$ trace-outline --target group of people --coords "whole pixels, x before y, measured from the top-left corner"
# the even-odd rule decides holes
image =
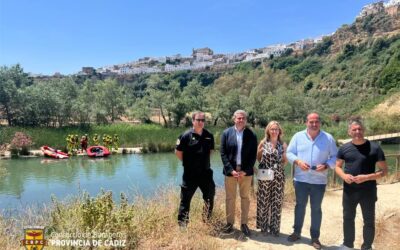
[[[293,233],[289,235],[287,241],[294,242],[300,240],[307,205],[309,198],[311,209],[311,225],[310,229],[311,245],[320,250],[322,246],[319,240],[322,217],[321,206],[327,183],[328,168],[333,169],[344,180],[343,197],[343,226],[344,234],[343,249],[350,249],[354,248],[356,206],[360,204],[364,221],[363,232],[364,241],[360,249],[372,249],[375,231],[375,204],[377,197],[376,180],[388,173],[384,153],[378,144],[369,141],[364,138],[365,128],[360,120],[349,121],[348,133],[352,141],[337,149],[335,140],[330,134],[320,129],[321,121],[317,113],[307,114],[306,129],[295,134],[288,145],[282,140],[283,130],[278,121],[272,121],[266,126],[264,138],[258,144],[256,134],[247,127],[247,113],[243,110],[236,110],[233,115],[234,125],[223,131],[221,138],[220,152],[223,168],[226,198],[226,224],[222,232],[229,233],[234,231],[236,195],[239,188],[241,208],[240,229],[245,236],[251,236],[251,231],[248,226],[248,219],[250,204],[250,192],[254,175],[256,175],[258,184],[256,226],[263,233],[279,237],[285,180],[284,167],[288,161],[295,166],[293,184],[294,184],[296,201],[294,215]],[[210,156],[214,149],[214,135],[204,128],[206,115],[199,111],[192,114],[192,128],[180,135],[177,141],[175,153],[182,162],[184,168],[181,187],[181,197],[178,215],[178,226],[185,228],[189,221],[190,202],[195,192],[199,187],[204,199],[203,222],[210,221],[214,204],[215,186],[210,161]],[[256,159],[260,164],[255,168]]]

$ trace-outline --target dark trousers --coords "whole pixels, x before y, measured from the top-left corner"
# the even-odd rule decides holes
[[[361,208],[364,223],[363,228],[363,243],[361,249],[367,249],[371,248],[374,239],[375,233],[375,203],[377,200],[377,191],[376,186],[372,188],[364,189],[344,189],[343,194],[343,198],[342,202],[343,208],[343,219],[344,241],[344,245],[350,248],[354,248],[355,232],[355,226],[356,208],[359,203]]]
[[[214,183],[212,170],[210,169],[207,173],[193,177],[187,178],[184,174],[183,181],[181,188],[181,198],[178,215],[178,222],[188,223],[189,219],[190,204],[193,196],[199,187],[203,195],[204,204],[203,215],[203,221],[210,219],[212,212],[214,204],[215,188],[215,183]]]

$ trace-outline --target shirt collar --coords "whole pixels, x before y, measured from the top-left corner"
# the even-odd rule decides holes
[[[309,135],[307,129],[305,129],[304,132],[304,134],[308,140],[315,142],[320,136],[320,135],[324,132],[320,129],[318,134],[313,141],[312,139]]]
[[[245,129],[244,127],[240,132],[236,127],[235,125],[234,128],[236,132],[237,133],[242,134]]]
[[[201,133],[201,134],[196,133],[195,129],[192,127],[191,130],[192,134],[195,134],[201,136],[204,132],[204,128]]]

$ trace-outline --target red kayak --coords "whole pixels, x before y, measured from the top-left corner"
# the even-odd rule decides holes
[[[91,157],[105,157],[109,155],[110,155],[110,153],[108,149],[106,147],[102,146],[89,146],[86,151],[88,156]]]
[[[45,156],[51,157],[57,159],[65,159],[69,158],[68,154],[63,152],[60,150],[54,149],[48,146],[43,146],[40,148],[44,155]]]

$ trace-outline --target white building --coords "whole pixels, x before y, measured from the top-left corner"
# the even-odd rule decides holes
[[[211,60],[213,56],[213,52],[210,48],[206,47],[207,48],[193,49],[192,53],[192,57],[196,60],[194,61],[207,61]]]
[[[383,2],[378,2],[376,3],[372,3],[365,6],[364,6],[359,14],[356,18],[360,18],[383,11],[384,11],[384,6]]]
[[[388,7],[393,6],[400,5],[400,0],[391,0],[386,3],[384,3],[384,7]]]
[[[192,66],[191,66],[189,61],[185,61],[187,62],[184,62],[180,64],[174,65],[170,64],[166,64],[164,68],[165,73],[166,72],[169,72],[183,70],[188,70],[192,69]]]

